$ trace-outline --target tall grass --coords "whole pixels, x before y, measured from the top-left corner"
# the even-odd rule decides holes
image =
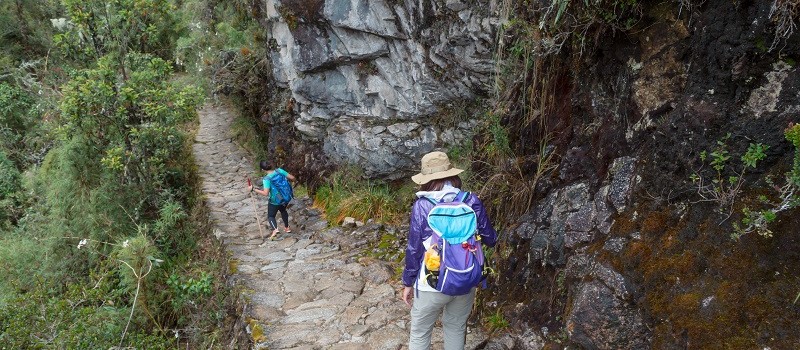
[[[335,224],[341,223],[345,217],[352,217],[361,221],[372,219],[378,222],[390,224],[399,224],[408,220],[408,213],[414,197],[415,188],[410,183],[395,187],[387,183],[377,180],[363,180],[363,172],[354,168],[345,168],[334,173],[330,176],[328,182],[320,187],[314,195],[314,206],[323,210],[328,221]]]

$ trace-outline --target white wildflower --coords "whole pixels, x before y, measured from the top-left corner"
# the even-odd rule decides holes
[[[123,249],[124,248],[128,247],[129,243],[129,240],[125,240],[122,244]]]
[[[88,243],[88,241],[87,239],[83,239],[78,243],[77,248],[78,249],[80,249]]]

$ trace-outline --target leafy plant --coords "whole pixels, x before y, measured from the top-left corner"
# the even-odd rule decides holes
[[[488,131],[491,137],[490,142],[486,145],[485,149],[489,157],[501,157],[511,155],[511,150],[508,132],[503,124],[499,115],[490,112],[487,119],[488,127],[487,125]]]
[[[4,150],[17,166],[21,168],[25,166],[27,162],[26,155],[30,147],[27,144],[26,140],[30,139],[29,135],[35,127],[35,112],[33,106],[33,99],[23,90],[17,87],[0,81],[0,150]]]
[[[728,149],[727,143],[731,136],[729,132],[726,136],[717,141],[714,149],[710,152],[704,151],[700,153],[700,159],[704,166],[707,162],[714,171],[712,176],[705,175],[702,167],[690,176],[702,201],[710,201],[718,204],[720,213],[727,213],[725,220],[732,214],[729,210],[733,205],[744,183],[744,176],[748,168],[755,168],[758,162],[766,156],[765,152],[770,146],[751,143],[746,151],[740,158],[742,164],[739,170],[726,170],[732,157]]]
[[[771,199],[764,195],[759,196],[759,202],[765,207],[762,209],[752,209],[746,206],[742,210],[743,218],[740,223],[734,223],[734,231],[731,235],[733,239],[738,239],[742,236],[749,233],[756,232],[760,235],[768,238],[772,236],[772,232],[769,228],[769,224],[775,221],[780,213],[800,206],[800,124],[792,124],[785,129],[784,134],[785,138],[794,146],[795,152],[792,168],[784,174],[784,180],[783,184],[776,184],[774,180],[768,177],[765,180],[770,187],[776,192],[777,199]]]
[[[177,35],[176,7],[172,1],[162,0],[61,0],[69,16],[71,24],[66,31],[55,35],[53,39],[56,45],[62,49],[67,56],[74,58],[78,62],[93,62],[101,57],[111,54],[121,60],[130,52],[146,53],[171,61]]]
[[[173,308],[177,311],[181,311],[188,307],[199,304],[199,299],[209,296],[212,292],[213,277],[204,271],[196,278],[192,277],[187,279],[175,273],[171,274],[165,283],[171,288],[173,297],[170,302]]]
[[[0,149],[0,230],[4,229],[17,219],[18,215],[18,202],[17,197],[21,188],[19,172],[12,162],[6,156],[4,152]]]

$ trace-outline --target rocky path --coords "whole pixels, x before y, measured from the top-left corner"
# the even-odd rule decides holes
[[[290,211],[292,233],[282,233],[273,241],[261,239],[255,215],[260,215],[261,224],[265,225],[266,202],[263,197],[257,199],[257,211],[246,190],[246,176],[251,175],[253,161],[230,137],[230,127],[234,114],[228,107],[207,105],[200,112],[200,127],[195,140],[194,153],[203,181],[203,188],[215,227],[215,235],[224,243],[232,258],[231,272],[234,285],[241,288],[247,300],[243,318],[249,320],[247,327],[256,349],[404,349],[408,339],[409,310],[399,298],[400,283],[392,278],[393,272],[387,265],[373,259],[359,258],[362,247],[370,235],[375,236],[381,227],[377,225],[366,225],[357,229],[329,228],[318,210],[311,208],[309,198],[298,198]],[[441,348],[441,329],[434,330],[434,348]],[[478,342],[477,334],[469,334],[468,341],[471,345]],[[270,232],[265,226],[264,233],[268,236]]]

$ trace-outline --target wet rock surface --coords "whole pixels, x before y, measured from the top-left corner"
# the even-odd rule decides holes
[[[289,210],[291,233],[280,232],[274,240],[263,240],[255,215],[259,215],[263,227],[266,220],[266,201],[262,195],[254,202],[247,193],[246,178],[252,174],[252,160],[228,135],[233,116],[229,109],[218,106],[206,106],[200,113],[200,127],[195,140],[194,153],[203,181],[202,185],[215,227],[215,234],[226,246],[231,255],[229,283],[240,291],[246,305],[242,319],[247,321],[254,349],[405,349],[408,341],[409,309],[400,299],[401,284],[392,276],[391,268],[385,263],[372,259],[360,259],[361,247],[381,229],[380,225],[369,223],[354,229],[329,228],[319,211],[311,207],[310,198],[297,198]],[[467,339],[468,348],[474,348],[486,338],[476,330],[470,330]],[[434,329],[433,349],[442,348],[441,328]],[[271,230],[264,228],[264,235],[269,236]]]

